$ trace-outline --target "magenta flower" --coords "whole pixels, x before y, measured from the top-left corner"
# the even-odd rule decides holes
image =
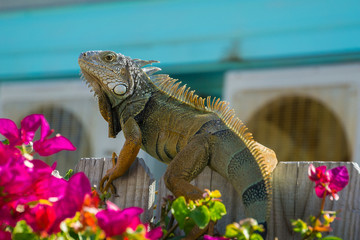
[[[42,190],[37,185],[41,182],[54,178],[51,174],[54,169],[42,161],[40,160],[28,160],[23,157],[18,149],[0,143],[0,156],[7,156],[7,161],[1,161],[6,164],[0,166],[0,206],[7,203],[20,200],[23,202],[30,201],[34,201],[40,199],[48,199],[42,195],[37,193]]]
[[[226,240],[229,238],[221,237],[215,237],[207,235],[205,235],[204,238],[204,240]]]
[[[68,218],[74,217],[76,212],[81,210],[85,199],[85,195],[91,194],[91,184],[86,176],[83,172],[79,172],[72,176],[67,182],[63,179],[59,179],[66,182],[66,187],[59,197],[59,201],[54,203],[54,207],[56,208],[56,212],[58,217],[57,223],[60,224],[63,219]]]
[[[101,228],[105,231],[107,237],[110,237],[123,234],[128,227],[134,231],[141,222],[139,216],[143,211],[143,209],[136,207],[132,207],[121,210],[113,203],[107,200],[107,209],[100,211],[96,214],[96,218],[98,219],[98,223]]]
[[[41,156],[48,156],[58,152],[62,150],[67,150],[72,151],[77,150],[68,139],[58,134],[55,137],[49,138],[53,132],[50,128],[48,123],[42,114],[33,114],[24,118],[21,122],[21,127],[19,130],[16,125],[12,120],[3,118],[4,119],[0,119],[0,133],[7,138],[11,146],[28,145],[32,142],[36,131],[41,127],[40,139],[34,142],[33,146],[35,151]]]
[[[31,187],[34,177],[32,174],[32,169],[30,168],[33,164],[24,158],[19,150],[10,146],[5,145],[0,142],[0,207],[5,204],[15,199],[23,197],[25,192]]]
[[[161,239],[161,238],[163,234],[161,227],[157,227],[146,233],[146,238],[150,240],[156,240]]]
[[[326,171],[326,166],[322,166],[315,168],[311,163],[308,170],[308,176],[311,181],[315,182],[315,193],[319,198],[323,198],[324,194],[329,195],[331,200],[338,200],[340,195],[336,194],[343,189],[347,185],[349,181],[349,175],[346,167],[344,166],[337,167]]]
[[[45,178],[37,182],[34,188],[34,195],[33,195],[26,199],[21,199],[27,203],[32,198],[40,201],[36,206],[25,209],[21,219],[24,219],[32,227],[34,231],[50,234],[60,232],[60,223],[67,218],[71,218],[75,216],[76,212],[81,210],[84,202],[85,196],[91,193],[91,188],[90,183],[84,173],[77,173],[70,178],[69,181],[57,178],[51,175],[47,178]],[[48,200],[48,204],[43,204],[39,203],[44,199]]]
[[[67,218],[74,217],[77,211],[81,210],[84,202],[85,196],[91,193],[91,188],[90,183],[84,173],[78,173],[73,176],[67,181],[52,175],[55,165],[51,167],[40,160],[28,160],[32,158],[24,147],[33,141],[36,131],[40,128],[40,139],[33,143],[33,148],[39,155],[46,156],[50,155],[62,150],[75,150],[75,148],[67,138],[57,135],[54,137],[49,137],[53,133],[43,115],[35,114],[26,117],[22,120],[20,129],[18,129],[15,123],[8,119],[0,119],[0,133],[8,139],[8,145],[0,141],[0,240],[4,237],[8,237],[9,233],[2,231],[8,226],[15,226],[16,222],[20,220],[25,220],[32,228],[35,232],[39,232],[43,237],[60,231],[60,223]]]
[[[23,162],[19,161],[9,161],[6,166],[0,166],[0,222],[10,226],[15,226],[16,222],[22,219],[29,210],[28,202],[35,201],[42,199],[41,195],[37,193],[40,190],[36,187],[39,182],[45,179],[54,178],[50,173],[54,170],[40,160],[34,160],[30,161],[25,159]]]
[[[107,209],[100,211],[95,215],[98,220],[98,224],[104,231],[107,237],[120,236],[125,233],[128,228],[134,230],[143,223],[140,220],[139,216],[143,211],[143,209],[136,207],[132,207],[123,209],[123,210],[119,209],[116,205],[109,201],[107,201]],[[146,231],[146,236],[145,234],[146,239],[152,240],[156,240],[161,238],[163,233],[162,232],[161,227],[159,227],[149,231]]]
[[[54,207],[49,205],[43,204],[39,204],[32,208],[29,208],[25,215],[24,213],[23,219],[30,225],[34,232],[45,233],[47,234],[52,232],[51,229],[55,222],[57,218],[56,211]]]
[[[6,204],[8,205],[0,205],[0,232],[2,228],[4,231],[6,227],[9,226],[15,227],[18,218],[16,216],[15,207],[11,206],[11,204]],[[1,236],[0,239],[2,239]]]
[[[11,233],[3,230],[1,229],[1,225],[0,227],[0,239],[5,240],[11,240]]]
[[[19,149],[11,147],[12,146],[6,145],[4,145],[0,140],[0,167],[3,166],[7,166],[15,162],[23,162],[24,158],[21,153]]]
[[[13,165],[3,167],[2,165],[0,168],[0,206],[15,199],[23,197],[25,192],[26,192],[31,188],[33,180],[33,176],[31,174],[28,170],[28,167],[23,164],[11,164]],[[4,168],[9,167],[6,169]]]
[[[90,183],[84,173],[78,173],[72,176],[68,181],[56,177],[51,174],[54,168],[49,166],[40,160],[35,160],[17,159],[13,157],[17,161],[7,161],[5,165],[0,165],[0,222],[10,226],[15,226],[16,222],[23,219],[37,232],[52,234],[60,231],[59,225],[64,219],[73,217],[77,211],[81,210],[85,195],[92,193]],[[5,154],[1,152],[1,149],[16,149],[0,143],[0,156]]]

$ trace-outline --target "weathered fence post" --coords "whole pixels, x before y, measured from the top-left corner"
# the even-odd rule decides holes
[[[142,159],[137,158],[125,175],[120,178],[116,179],[113,183],[116,189],[116,195],[112,195],[109,200],[121,208],[125,208],[135,206],[143,208],[145,210],[141,217],[142,221],[147,222],[151,220],[153,216],[153,211],[155,204],[155,194],[156,182],[149,170]],[[75,169],[76,173],[82,171],[88,176],[92,186],[98,187],[101,179],[112,166],[111,158],[85,158],[80,160]]]
[[[300,239],[299,235],[293,233],[290,220],[299,218],[306,220],[309,215],[317,215],[320,208],[321,199],[316,196],[314,189],[314,184],[309,180],[307,175],[309,162],[280,162],[273,173],[273,191],[272,212],[269,220],[268,231],[269,229],[268,239],[291,240]],[[155,217],[155,222],[160,214],[162,198],[167,196],[170,192],[166,189],[163,179],[156,183],[142,159],[137,159],[126,175],[114,181],[119,196],[113,196],[110,200],[122,208],[133,206],[138,206],[145,209],[145,213],[142,217],[143,222]],[[348,186],[339,193],[340,197],[339,201],[333,201],[327,200],[325,206],[325,210],[340,210],[341,212],[337,215],[339,219],[332,224],[333,234],[345,240],[360,240],[360,171],[357,163],[343,162],[313,162],[314,166],[326,165],[329,169],[339,166],[346,166],[349,172],[350,178]],[[226,225],[233,222],[237,222],[245,217],[240,196],[226,180],[218,174],[207,167],[192,183],[202,189],[207,188],[213,190],[218,189],[222,194],[222,200],[226,207],[228,213],[217,224],[217,230],[223,234]],[[76,167],[76,171],[83,171],[89,178],[92,185],[97,185],[102,177],[111,166],[111,159],[92,159],[82,159]],[[155,201],[155,198],[156,184],[158,193]],[[155,205],[159,206],[153,211]]]

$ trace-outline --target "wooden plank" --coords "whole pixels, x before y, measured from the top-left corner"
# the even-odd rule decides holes
[[[130,168],[128,172],[124,174],[121,178],[116,179],[113,183],[116,189],[116,194],[112,194],[109,200],[121,208],[125,208],[135,206],[143,208],[144,212],[141,216],[142,221],[149,222],[153,217],[153,210],[155,203],[155,191],[156,181],[142,159],[137,158]],[[101,179],[112,166],[111,159],[108,158],[104,159],[86,158],[88,159],[81,159],[75,169],[75,172],[83,171],[88,177],[92,185],[98,186]]]
[[[308,167],[311,162],[280,162],[273,173],[273,189],[271,214],[268,223],[268,239],[299,239],[299,234],[292,233],[291,219],[296,219],[300,218],[306,221],[309,215],[317,215],[321,204],[321,199],[316,196],[314,189],[314,183],[308,179]],[[153,215],[153,207],[156,201],[157,208],[154,212],[155,223],[160,215],[162,198],[172,193],[168,191],[162,178],[157,184],[158,193],[155,200],[154,192],[156,183],[141,159],[135,162],[129,171],[125,176],[114,181],[114,185],[117,187],[118,196],[113,196],[110,200],[122,207],[138,206],[147,210],[142,219],[146,221],[151,219]],[[347,162],[313,162],[314,166],[326,165],[328,169],[340,166],[346,166],[349,172],[350,177],[350,181],[347,187],[339,193],[340,199],[337,201],[330,201],[328,198],[325,205],[325,210],[341,210],[336,221],[332,224],[333,230],[332,234],[347,240],[356,240],[360,238],[360,200],[359,202],[360,191],[359,187],[360,181],[360,171],[357,163]],[[223,233],[227,224],[237,222],[245,217],[240,197],[233,188],[225,179],[215,172],[207,168],[191,182],[201,189],[219,190],[222,194],[222,200],[226,207],[228,214],[216,225],[216,230]],[[96,185],[101,178],[97,172],[105,173],[107,169],[111,167],[111,163],[110,159],[82,159],[78,165],[75,171],[83,171],[89,176],[91,183]]]
[[[84,172],[90,181],[92,187],[96,187],[97,188],[101,179],[103,175],[103,170],[106,159],[104,158],[82,158],[75,167],[74,171],[77,172]]]
[[[227,214],[218,222],[215,228],[218,231],[223,234],[225,231],[226,225],[233,222],[238,222],[245,217],[244,208],[243,204],[241,200],[241,197],[236,191],[231,184],[227,182],[227,180],[215,171],[211,171],[211,183],[210,190],[219,190],[222,195],[221,199],[227,210]],[[205,177],[201,182],[206,182]],[[199,178],[203,178],[203,176],[199,176]]]
[[[273,187],[273,192],[272,215],[269,222],[269,236],[283,236],[282,233],[285,232],[286,233],[291,232],[291,224],[288,220],[293,216],[294,216],[295,208],[294,198],[295,194],[295,187],[297,183],[297,161],[292,164],[285,164],[279,163],[276,168],[273,174],[273,179],[272,183]],[[285,198],[288,201],[284,201]],[[276,226],[282,226],[280,228]]]

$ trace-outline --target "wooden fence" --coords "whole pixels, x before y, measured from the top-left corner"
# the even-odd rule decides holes
[[[290,240],[300,239],[299,234],[293,234],[290,220],[299,218],[306,220],[308,216],[317,214],[322,200],[315,195],[314,183],[307,178],[309,162],[280,162],[273,173],[273,197],[272,212],[268,224],[268,239]],[[143,221],[156,220],[160,213],[162,198],[171,194],[166,188],[163,180],[156,181],[142,159],[137,159],[126,174],[126,175],[114,181],[118,196],[113,196],[109,199],[121,208],[133,206],[142,207],[145,211],[142,217]],[[338,201],[326,200],[325,210],[341,210],[336,221],[332,225],[333,230],[332,235],[340,237],[344,240],[360,240],[360,169],[356,163],[342,162],[312,162],[316,166],[325,165],[329,168],[346,165],[350,175],[350,181],[347,187],[339,193],[340,197]],[[192,182],[201,189],[219,190],[222,194],[222,200],[226,207],[228,213],[217,223],[216,228],[222,234],[226,225],[245,218],[240,197],[229,183],[225,179],[215,172],[207,168]],[[81,159],[76,167],[75,172],[83,171],[88,177],[92,185],[97,185],[102,177],[111,166],[111,159],[103,159],[87,158]]]

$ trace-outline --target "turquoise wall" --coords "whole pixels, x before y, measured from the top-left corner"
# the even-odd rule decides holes
[[[45,8],[6,12],[0,12],[0,80],[5,81],[20,79],[27,79],[74,76],[78,75],[77,57],[81,51],[100,49],[110,49],[135,58],[156,59],[161,61],[161,68],[175,74],[189,74],[214,71],[220,73],[231,68],[247,68],[259,66],[274,66],[289,63],[300,64],[316,62],[360,60],[360,0],[257,0],[228,1],[190,0],[162,1],[124,1],[99,4],[74,5],[58,8]]]

